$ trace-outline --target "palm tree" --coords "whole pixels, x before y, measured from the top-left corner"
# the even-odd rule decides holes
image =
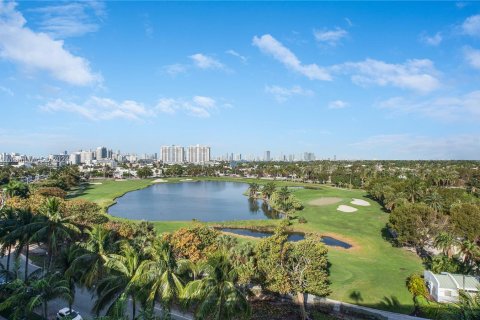
[[[179,276],[182,265],[187,261],[176,261],[170,244],[160,239],[156,239],[152,247],[148,248],[147,252],[152,258],[141,262],[139,267],[139,271],[134,279],[140,285],[145,285],[148,289],[148,295],[147,302],[153,304],[157,297],[160,299],[165,310],[169,313],[172,300],[180,296],[183,289],[183,285]]]
[[[265,199],[269,199],[274,192],[275,192],[276,188],[276,186],[274,182],[268,182],[267,184],[263,186],[262,190],[262,194],[264,198]]]
[[[94,312],[98,314],[103,308],[107,307],[107,314],[111,314],[117,305],[131,296],[132,302],[132,310],[133,314],[132,319],[135,319],[136,313],[136,306],[137,296],[140,292],[140,288],[136,280],[142,278],[139,267],[141,263],[139,253],[127,242],[121,243],[121,254],[112,254],[108,255],[105,266],[112,271],[98,283],[97,292],[98,296],[93,308]]]
[[[256,197],[257,193],[259,190],[259,185],[256,183],[254,182],[249,184],[249,197],[252,198]]]
[[[43,317],[46,318],[48,317],[48,301],[58,298],[63,298],[69,301],[71,300],[70,289],[69,289],[67,281],[62,278],[58,273],[47,275],[47,276],[35,281],[31,284],[31,288],[34,293],[33,297],[30,300],[27,305],[27,308],[30,312],[38,306],[42,305],[43,313]]]
[[[22,182],[16,180],[12,180],[6,185],[5,190],[6,195],[11,198],[12,197],[17,196],[23,198],[27,198],[29,193],[29,189],[28,185]]]
[[[290,196],[291,192],[289,191],[287,186],[285,186],[281,188],[280,189],[278,192],[278,196],[281,203],[285,203],[286,201]]]
[[[62,240],[71,240],[72,234],[80,232],[79,228],[73,223],[75,216],[64,216],[60,209],[60,202],[58,198],[53,197],[51,198],[47,198],[44,204],[40,210],[42,216],[30,225],[31,228],[37,230],[34,235],[35,240],[45,240],[47,243],[47,247],[49,258],[47,269],[50,269],[57,253],[58,247]]]
[[[473,295],[463,291],[460,291],[460,297],[459,302],[453,305],[453,307],[458,313],[459,320],[476,320],[480,319],[480,294]]]
[[[36,308],[42,306],[42,313],[44,318],[47,319],[48,313],[48,301],[58,298],[70,299],[70,295],[68,286],[65,280],[57,273],[41,278],[25,282],[19,279],[8,285],[13,290],[9,297],[0,304],[0,310],[3,310],[13,308],[14,312],[13,319],[19,319],[30,318],[30,316]]]
[[[75,293],[76,289],[75,284],[80,278],[81,274],[80,270],[73,268],[72,267],[76,259],[79,254],[81,248],[76,245],[71,245],[63,248],[58,259],[57,263],[59,267],[59,271],[64,275],[70,291],[70,299],[68,300],[70,312],[71,311],[73,302],[75,298]]]
[[[29,249],[31,241],[33,236],[37,230],[35,229],[37,225],[34,223],[37,219],[30,209],[18,209],[17,212],[17,225],[15,230],[10,234],[9,238],[17,243],[16,250],[16,256],[19,256],[24,249],[25,251],[25,258],[24,279],[28,278],[29,259],[29,255],[30,251]]]
[[[433,209],[438,212],[441,212],[443,208],[443,199],[441,195],[436,191],[434,191],[428,195],[425,199],[425,202]]]
[[[470,240],[465,240],[461,243],[460,247],[460,251],[463,257],[463,262],[467,268],[471,268],[473,265],[476,259],[480,254],[479,250],[475,242],[469,241]]]
[[[17,211],[9,207],[5,207],[0,210],[0,237],[1,245],[0,250],[3,257],[7,251],[7,257],[6,270],[10,270],[10,266],[11,250],[15,243],[15,239],[9,235],[17,228],[18,219],[17,218]]]
[[[87,288],[92,288],[105,274],[105,265],[108,253],[108,248],[110,241],[111,232],[100,225],[96,225],[90,230],[85,230],[88,237],[86,241],[80,244],[84,251],[85,252],[80,252],[78,256],[73,263],[68,272],[77,272],[74,270],[79,270],[81,273],[80,278],[80,282],[84,284]]]
[[[443,251],[444,255],[448,256],[448,258],[452,258],[452,248],[457,242],[455,237],[453,234],[446,232],[440,232],[435,239],[434,244],[435,246]]]
[[[250,313],[250,308],[245,296],[236,285],[237,276],[236,272],[225,253],[220,252],[210,257],[201,267],[203,278],[189,282],[186,286],[182,296],[187,306],[196,305],[195,316],[200,319],[208,318],[220,320],[221,319],[229,319],[242,317],[247,318]]]

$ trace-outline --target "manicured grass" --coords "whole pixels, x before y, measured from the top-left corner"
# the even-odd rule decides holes
[[[152,184],[153,179],[140,179],[138,180],[126,180],[122,181],[108,180],[100,180],[93,183],[83,185],[77,190],[70,194],[70,198],[78,198],[87,200],[98,203],[104,212],[105,212],[108,207],[115,203],[115,199],[130,191],[141,189],[146,187]]]
[[[406,313],[410,313],[413,309],[412,299],[405,286],[405,278],[413,272],[418,272],[422,270],[421,260],[414,254],[403,249],[394,247],[382,237],[382,231],[388,219],[388,214],[382,211],[380,206],[375,202],[367,198],[365,192],[361,190],[348,190],[319,185],[285,182],[275,182],[279,185],[315,187],[317,189],[300,189],[294,190],[295,195],[302,201],[305,207],[299,214],[307,219],[307,224],[293,223],[292,227],[295,231],[314,232],[329,235],[353,244],[353,248],[347,250],[329,246],[329,260],[331,264],[330,272],[331,286],[333,292],[330,298],[377,308]],[[124,182],[104,181],[102,185],[90,185],[80,197],[89,200],[94,201],[105,207],[113,203],[113,199],[128,191],[148,186],[151,180],[133,180]],[[279,221],[275,220],[249,220],[224,223],[222,225],[247,227],[260,226],[268,226],[273,228]],[[192,221],[153,222],[158,232],[171,232],[181,227],[191,225]],[[339,197],[343,200],[339,203],[323,206],[311,206],[308,202],[321,197]],[[265,183],[269,180],[236,179],[226,178],[204,178],[195,180],[214,180]],[[367,207],[356,206],[350,204],[352,197],[367,200],[371,205]],[[357,207],[358,211],[351,213],[346,213],[335,210],[341,204]]]

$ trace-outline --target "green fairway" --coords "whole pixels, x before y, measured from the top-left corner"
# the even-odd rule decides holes
[[[329,260],[331,264],[331,286],[333,293],[329,298],[398,312],[409,313],[413,310],[413,302],[405,286],[405,278],[413,272],[418,272],[422,270],[421,260],[414,254],[403,249],[394,247],[382,237],[382,231],[388,219],[388,214],[383,212],[377,203],[367,198],[365,192],[361,190],[347,190],[318,185],[308,185],[300,183],[282,182],[275,182],[278,186],[282,185],[316,187],[312,189],[297,189],[293,192],[303,203],[305,207],[299,214],[307,219],[307,224],[301,224],[294,222],[292,227],[295,231],[314,232],[335,237],[352,244],[353,248],[347,250],[329,246]],[[114,199],[128,191],[145,187],[151,184],[151,180],[132,180],[130,181],[102,181],[101,185],[90,185],[79,197],[99,203],[104,209],[113,203]],[[190,221],[165,222],[153,222],[158,232],[169,232],[194,223]],[[257,220],[255,221],[235,221],[223,225],[244,227],[255,226],[274,226],[279,220]],[[322,206],[309,205],[310,201],[323,197],[333,197],[342,198],[339,203]],[[337,207],[342,204],[354,207],[359,210],[352,213],[336,211]],[[350,204],[353,198],[363,199],[369,202],[370,206],[364,207]],[[208,180],[223,180],[249,182],[253,180],[247,179],[216,178]],[[262,184],[269,181],[262,180],[254,181]]]
[[[69,196],[71,198],[79,198],[95,202],[100,205],[100,206],[104,212],[110,206],[115,203],[115,199],[130,191],[141,189],[146,187],[152,184],[153,179],[141,179],[137,180],[124,180],[120,181],[110,180],[102,180],[92,183],[82,185],[78,190],[74,190]]]

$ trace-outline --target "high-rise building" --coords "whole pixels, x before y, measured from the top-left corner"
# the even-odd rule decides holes
[[[185,160],[185,152],[184,147],[172,145],[173,146],[162,146],[161,149],[161,160],[165,163],[183,163]]]
[[[266,151],[265,152],[264,157],[264,161],[271,161],[271,154],[269,150],[268,150]]]
[[[304,155],[303,160],[306,161],[315,161],[315,154],[310,152],[305,152]]]
[[[105,147],[97,147],[95,157],[96,155],[96,160],[106,159],[108,156],[107,148]]]
[[[197,145],[188,147],[188,162],[197,164],[200,163],[205,163],[210,162],[211,156],[211,148],[207,146],[201,146],[197,144]]]
[[[69,163],[74,165],[78,165],[81,164],[81,152],[77,152],[70,154],[69,159]]]
[[[90,164],[94,158],[94,152],[90,151],[81,151],[80,154],[81,159],[81,163],[86,164]]]

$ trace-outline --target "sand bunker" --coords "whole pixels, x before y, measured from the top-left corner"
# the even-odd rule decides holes
[[[88,184],[93,185],[100,185],[103,183],[99,182],[91,182]]]
[[[361,206],[370,206],[370,203],[364,200],[358,199],[353,198],[353,201],[350,202],[351,204]]]
[[[322,206],[334,204],[339,202],[343,199],[336,197],[323,197],[310,201],[309,204],[311,205],[318,206]]]
[[[168,182],[166,180],[162,179],[157,179],[152,182],[154,183],[163,183]]]
[[[339,205],[337,209],[338,211],[347,212],[354,212],[358,210],[358,209],[355,208],[350,206],[344,205],[340,205],[340,207]]]

